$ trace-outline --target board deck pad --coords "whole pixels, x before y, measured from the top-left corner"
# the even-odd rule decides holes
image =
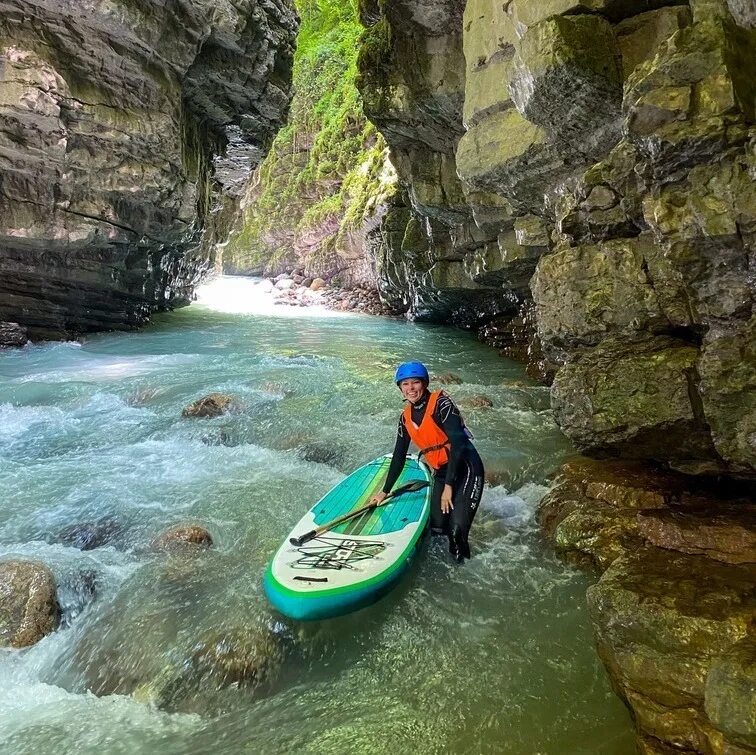
[[[345,522],[300,546],[292,545],[289,540],[366,505],[372,496],[381,490],[390,464],[391,455],[380,457],[358,469],[338,484],[310,509],[286,538],[267,568],[264,579],[265,592],[273,606],[289,617],[302,620],[323,618],[344,614],[374,602],[394,586],[409,566],[428,520],[430,505],[431,486],[402,494],[383,505]],[[428,468],[409,455],[394,489],[414,480],[432,481]]]

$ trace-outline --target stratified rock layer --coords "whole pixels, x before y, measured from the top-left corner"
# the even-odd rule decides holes
[[[367,112],[387,138],[408,202],[385,216],[379,256],[384,297],[408,304],[412,315],[480,328],[481,336],[506,349],[531,361],[533,374],[554,376],[553,403],[561,428],[584,453],[656,459],[691,472],[717,472],[747,477],[756,475],[756,372],[753,265],[756,246],[756,69],[753,4],[721,0],[625,2],[618,0],[514,0],[502,4],[478,0],[436,3],[430,17],[419,0],[385,3],[363,0],[364,42],[361,85]]]
[[[202,228],[213,228],[218,189],[238,193],[241,180],[259,160],[286,114],[296,16],[288,0],[238,0],[220,5],[209,0],[174,3],[96,0],[84,3],[67,0],[1,0],[0,5],[0,320],[19,324],[30,337],[64,337],[88,330],[139,326],[152,311],[188,302],[194,285],[210,265],[209,242],[198,246]]]
[[[723,490],[721,484],[704,491],[682,475],[658,471],[634,462],[601,462],[577,459],[564,466],[556,485],[539,506],[538,517],[544,531],[560,551],[571,558],[592,563],[605,573],[588,592],[588,604],[599,651],[617,692],[629,704],[639,731],[641,752],[655,753],[675,751],[738,755],[756,750],[756,655],[756,509],[751,491],[737,487]]]

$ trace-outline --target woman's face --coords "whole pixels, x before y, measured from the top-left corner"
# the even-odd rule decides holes
[[[399,382],[399,387],[404,398],[412,403],[416,402],[423,396],[425,388],[424,382],[417,378],[407,378]]]

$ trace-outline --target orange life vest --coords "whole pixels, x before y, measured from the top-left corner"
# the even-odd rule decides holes
[[[412,420],[412,406],[409,402],[405,407],[403,414],[404,425],[408,432],[412,441],[420,450],[420,455],[433,469],[439,469],[448,462],[451,444],[447,435],[434,421],[433,416],[437,402],[443,392],[439,390],[431,393],[428,402],[421,424],[417,427]]]

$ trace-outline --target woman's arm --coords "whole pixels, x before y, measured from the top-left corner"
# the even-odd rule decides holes
[[[459,410],[449,396],[443,395],[438,400],[434,414],[434,419],[444,431],[449,439],[450,444],[449,457],[445,477],[445,484],[451,485],[456,475],[458,464],[463,452],[469,446],[469,440],[465,430]]]
[[[383,493],[388,494],[400,475],[406,462],[406,458],[410,443],[409,434],[404,427],[403,418],[400,418],[398,427],[396,440],[394,449],[386,480],[383,487]]]

